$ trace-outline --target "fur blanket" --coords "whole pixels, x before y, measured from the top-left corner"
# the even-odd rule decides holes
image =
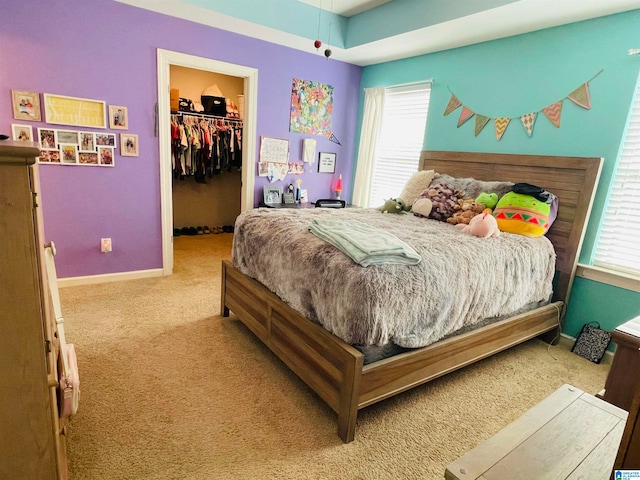
[[[351,345],[382,345],[392,342],[402,347],[415,348],[430,344],[451,333],[489,318],[510,315],[527,305],[545,303],[551,299],[555,260],[553,246],[546,237],[532,238],[506,233],[496,238],[482,239],[463,233],[453,225],[408,214],[383,214],[376,209],[347,208],[343,209],[256,209],[242,213],[236,220],[233,247],[233,264],[243,273],[259,281],[305,317],[319,324]],[[385,230],[412,246],[423,259],[418,265],[375,265],[363,268],[339,250],[309,232],[312,219],[356,220]]]

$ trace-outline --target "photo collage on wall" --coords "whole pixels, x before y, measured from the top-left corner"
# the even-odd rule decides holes
[[[39,163],[52,163],[72,165],[114,166],[114,153],[116,146],[116,134],[42,128],[38,128],[38,140],[41,152]]]
[[[116,133],[83,131],[42,127],[37,128],[37,136],[34,137],[34,128],[27,124],[12,124],[12,136],[14,140],[38,143],[41,152],[38,162],[43,163],[66,165],[115,166],[115,148],[120,148],[120,156],[139,156],[138,134],[121,133],[119,147]],[[128,110],[126,106],[109,105],[108,110],[104,101],[48,94],[44,93],[45,123],[83,127],[106,128],[121,130],[128,130]],[[14,118],[18,120],[41,121],[40,96],[39,92],[32,92],[12,90]]]

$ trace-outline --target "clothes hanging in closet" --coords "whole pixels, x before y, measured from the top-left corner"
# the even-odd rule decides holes
[[[211,178],[225,171],[229,172],[242,167],[242,135],[243,127],[241,121],[184,114],[171,114],[171,148],[172,168],[174,177],[183,180],[192,175],[197,183],[207,183],[207,178]]]

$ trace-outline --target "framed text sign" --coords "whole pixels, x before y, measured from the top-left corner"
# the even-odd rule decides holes
[[[44,92],[43,96],[44,100],[45,120],[46,123],[89,127],[100,128],[106,128],[106,106],[104,101],[48,94]]]

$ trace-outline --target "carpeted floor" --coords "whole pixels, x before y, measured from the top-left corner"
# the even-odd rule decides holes
[[[559,346],[547,350],[547,345],[535,339],[447,376],[367,408],[359,412],[355,441],[345,446],[337,436],[336,415],[256,339],[237,319],[220,317],[220,260],[230,257],[232,234],[176,237],[174,275],[167,277],[64,288],[60,291],[68,341],[76,345],[81,379],[81,401],[78,413],[72,420],[67,437],[71,480],[138,479],[442,479],[446,465],[511,422],[565,382],[596,394],[604,385],[609,365],[595,365]]]

